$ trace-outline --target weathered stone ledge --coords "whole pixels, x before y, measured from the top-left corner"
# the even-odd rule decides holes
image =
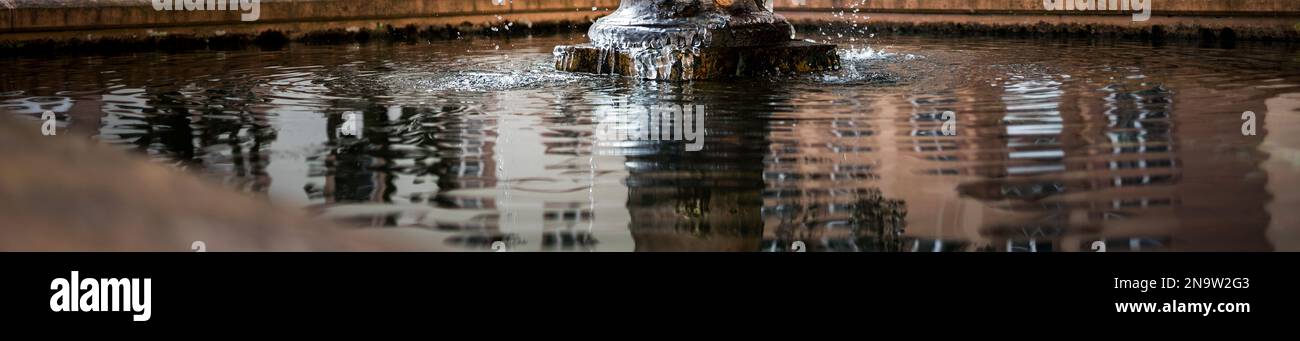
[[[452,38],[466,34],[531,34],[557,32],[584,33],[590,23],[618,6],[618,0],[515,0],[498,3],[494,0],[262,0],[258,21],[240,22],[240,11],[156,11],[149,0],[0,0],[0,51],[27,53],[91,53],[121,51],[242,48],[249,45],[276,46],[292,41],[327,43]],[[776,9],[807,33],[808,27],[844,29],[856,23],[873,33],[926,33],[968,35],[1073,36],[1154,39],[1300,41],[1300,4],[1289,0],[1157,0],[1150,21],[1134,22],[1127,14],[1072,11],[1044,11],[1042,0],[891,0],[887,1],[823,0],[775,0]],[[512,22],[511,31],[490,30]]]
[[[1107,11],[1047,10],[1042,0],[878,0],[864,2],[859,0],[774,0],[776,10],[801,27],[853,22],[865,24],[872,33],[913,33],[1019,35],[1030,36],[1073,36],[1204,39],[1294,41],[1300,41],[1300,3],[1292,0],[1146,0],[1153,4],[1150,18],[1145,21],[1134,21],[1131,12]]]
[[[291,42],[310,44],[335,44],[381,42],[405,43],[426,41],[447,40],[473,36],[497,37],[558,34],[584,34],[591,24],[591,20],[573,21],[559,20],[526,26],[517,26],[508,31],[493,31],[490,26],[474,25],[463,22],[457,24],[445,23],[440,25],[428,22],[408,23],[404,21],[397,21],[375,27],[362,26],[364,22],[334,22],[311,25],[302,24],[292,28],[278,27],[242,32],[213,34],[206,29],[174,30],[156,34],[94,34],[83,36],[36,37],[15,41],[0,41],[0,54],[24,55],[108,54],[156,51],[175,52],[197,50],[234,50],[250,48],[259,48],[273,50],[282,48]]]
[[[432,18],[471,20],[474,25],[489,21],[469,17],[503,17],[504,21],[522,15],[549,21],[548,18],[571,18],[575,16],[593,16],[617,6],[618,0],[553,0],[503,1],[499,4],[493,0],[261,0],[256,21],[241,21],[242,10],[185,10],[159,11],[154,8],[151,0],[71,0],[49,1],[19,0],[10,8],[4,8],[4,0],[0,0],[0,10],[8,11],[8,15],[0,16],[0,34],[34,32],[51,32],[128,29],[143,28],[161,30],[177,27],[220,25],[229,29],[236,29],[274,24],[332,21],[352,21]]]
[[[311,43],[333,43],[451,39],[466,35],[520,35],[565,32],[585,33],[591,22],[618,5],[618,0],[556,0],[502,1],[500,5],[494,0],[261,0],[258,19],[248,22],[240,21],[241,10],[211,11],[156,11],[149,0],[64,0],[58,1],[0,0],[0,51],[15,54],[109,53],[159,50],[170,51],[201,49],[236,49],[254,46],[277,48],[291,41]]]
[[[1048,15],[1053,16],[1077,14],[1089,14],[1088,11],[1047,11],[1042,0],[872,0],[868,1],[856,0],[774,0],[777,12],[800,11],[837,11],[844,10],[846,14],[859,13],[961,14],[997,14]],[[1291,0],[1152,0],[1154,4],[1153,11],[1154,16],[1196,16],[1213,15],[1242,16],[1246,15],[1267,16],[1286,15],[1293,16],[1300,15],[1300,5]]]

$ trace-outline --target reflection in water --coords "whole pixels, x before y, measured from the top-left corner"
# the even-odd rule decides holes
[[[987,226],[980,232],[995,241],[994,246],[1005,251],[1046,251],[1062,248],[1085,250],[1100,237],[1102,225],[1114,229],[1140,221],[1140,229],[1132,239],[1145,241],[1157,248],[1163,245],[1162,225],[1177,223],[1159,212],[1175,204],[1167,192],[1179,183],[1178,165],[1171,153],[1174,142],[1171,138],[1169,116],[1172,94],[1159,86],[1130,92],[1118,83],[1098,88],[1102,101],[1099,115],[1083,115],[1085,108],[1062,108],[1067,105],[1079,105],[1075,89],[1062,89],[1062,83],[1054,80],[1013,79],[1004,86],[1000,101],[1007,106],[1001,121],[981,122],[976,125],[1003,125],[1005,129],[1002,135],[1004,154],[987,156],[1002,161],[1002,167],[982,171],[985,180],[963,183],[957,187],[961,194],[1018,214],[1015,219]]]
[[[844,53],[844,69],[830,74],[728,82],[660,83],[552,72],[550,48],[585,38],[552,37],[510,41],[464,40],[428,45],[297,46],[277,52],[245,51],[36,59],[10,58],[15,67],[0,70],[0,112],[36,120],[43,109],[58,112],[61,130],[138,152],[240,190],[300,205],[361,229],[415,229],[432,244],[485,252],[498,242],[515,251],[788,251],[797,240],[813,251],[1090,251],[1093,241],[1106,241],[1108,251],[1296,250],[1300,220],[1292,215],[1300,145],[1296,120],[1300,74],[1293,47],[1238,46],[1230,50],[1185,46],[1159,46],[893,37],[873,40],[873,50]],[[678,132],[686,123],[669,120],[626,124],[628,117],[662,108],[704,109],[704,150],[692,153],[680,139],[624,140],[609,129]],[[1239,135],[1241,111],[1260,113],[1260,136]],[[349,112],[361,117],[357,137],[339,134]],[[957,135],[943,134],[944,112],[956,113]]]
[[[704,150],[696,152],[688,151],[684,142],[649,141],[651,145],[627,157],[629,175],[626,181],[629,191],[627,205],[631,215],[631,228],[637,251],[757,251],[763,231],[762,216],[763,158],[767,143],[767,134],[763,117],[769,114],[759,105],[750,105],[753,110],[746,110],[745,104],[704,89],[697,90],[686,84],[646,83],[634,87],[628,105],[648,107],[664,103],[709,103],[704,112],[706,129]],[[750,93],[750,99],[771,98],[770,91]],[[681,129],[681,123],[670,129]],[[609,110],[620,110],[616,105]]]
[[[1300,251],[1300,210],[1295,209],[1300,206],[1300,192],[1296,192],[1300,185],[1300,134],[1288,133],[1300,128],[1300,93],[1288,93],[1271,98],[1266,101],[1268,113],[1263,127],[1269,131],[1260,148],[1264,152],[1270,155],[1262,166],[1268,177],[1267,187],[1274,200],[1267,206],[1271,219],[1268,230],[1268,236],[1272,244],[1278,251],[1295,252]]]

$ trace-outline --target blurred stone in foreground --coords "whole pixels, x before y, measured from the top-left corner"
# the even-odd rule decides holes
[[[234,251],[310,251],[415,250],[420,248],[404,231],[380,232],[342,229],[328,222],[315,220],[298,210],[277,208],[265,200],[218,188],[180,171],[169,169],[71,135],[41,136],[39,124],[0,118],[0,230],[0,251],[189,251],[196,241],[201,241],[209,252]]]

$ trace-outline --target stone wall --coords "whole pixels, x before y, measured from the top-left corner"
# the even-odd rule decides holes
[[[1028,35],[1113,35],[1149,37],[1157,36],[1204,39],[1284,40],[1300,42],[1300,1],[1288,0],[1144,0],[1152,4],[1151,18],[1144,21],[1134,21],[1131,14],[1114,11],[1072,10],[1047,10],[1043,0],[773,0],[776,10],[797,24],[808,25],[822,25],[829,21],[865,21],[872,31],[912,31],[971,34],[1004,33]],[[866,21],[856,18],[869,17]]]
[[[240,22],[241,11],[156,11],[151,0],[0,0],[0,42],[70,39],[94,40],[98,38],[173,35],[205,36],[227,34],[254,34],[270,30],[282,31],[292,38],[313,32],[341,29],[371,29],[384,26],[403,27],[465,26],[488,27],[507,21],[527,26],[563,23],[585,24],[617,7],[617,0],[260,0],[260,17],[254,22]],[[1153,0],[1153,17],[1146,22],[1133,22],[1128,15],[1093,11],[1046,11],[1043,0],[773,0],[776,10],[799,24],[812,25],[858,20],[875,30],[1012,31],[1033,33],[1066,31],[1075,32],[1105,31],[1127,33],[1167,33],[1176,35],[1203,36],[1208,29],[1218,36],[1223,29],[1231,29],[1235,38],[1300,40],[1300,0]]]
[[[912,13],[921,14],[1006,14],[1041,15],[1082,14],[1082,12],[1046,11],[1043,0],[773,0],[777,10],[820,10],[859,9],[866,12]],[[1286,15],[1295,16],[1300,14],[1300,4],[1292,0],[1152,0],[1155,15],[1197,16],[1210,15],[1261,15],[1265,16]]]
[[[433,27],[448,26],[485,28],[510,22],[527,27],[535,24],[548,25],[571,23],[585,24],[617,7],[619,0],[499,0],[434,0],[261,0],[257,21],[241,21],[241,15],[251,11],[238,10],[160,11],[154,9],[151,0],[0,0],[0,42],[42,40],[115,38],[169,35],[206,36],[233,34],[255,34],[271,30],[283,32],[292,38],[318,31],[372,29],[388,26],[401,27]]]

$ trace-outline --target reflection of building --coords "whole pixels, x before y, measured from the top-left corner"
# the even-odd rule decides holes
[[[763,163],[767,142],[766,122],[754,118],[758,111],[748,112],[723,105],[724,99],[711,97],[706,100],[693,92],[690,86],[681,84],[643,84],[635,90],[641,92],[631,97],[647,102],[620,104],[647,107],[669,103],[710,103],[704,110],[705,120],[704,149],[696,152],[687,151],[684,141],[634,141],[619,149],[626,154],[628,176],[626,183],[629,192],[626,204],[631,216],[631,230],[638,251],[754,251],[759,249],[763,227],[761,218],[763,179]],[[664,122],[660,129],[672,130],[682,128]],[[614,106],[603,109],[617,112],[630,110]]]
[[[369,129],[361,132],[355,137],[342,135],[339,132],[346,119],[342,114],[329,114],[326,119],[325,132],[328,142],[326,151],[317,157],[318,166],[311,176],[324,178],[324,185],[318,194],[327,205],[355,203],[389,203],[393,199],[395,171],[392,166],[400,156],[393,153],[388,143],[389,135],[385,129]],[[392,124],[382,107],[373,107],[359,112],[364,127],[385,127]],[[394,226],[397,218],[393,215],[380,215],[368,216],[362,215],[347,220],[352,224],[359,226]]]
[[[1271,220],[1267,233],[1271,244],[1277,251],[1300,252],[1300,209],[1300,192],[1296,191],[1300,188],[1300,135],[1281,133],[1300,131],[1300,93],[1290,93],[1267,99],[1267,112],[1260,127],[1269,132],[1265,137],[1260,149],[1269,154],[1269,159],[1261,166],[1268,176],[1267,189],[1272,196],[1272,200],[1267,207]]]
[[[1241,122],[1210,115],[1220,121],[1206,122],[1209,109],[1185,105],[1174,115],[1176,98],[1194,102],[1210,95],[1195,93],[1199,88],[1179,94],[1168,85],[1123,80],[1099,84],[1056,80],[1051,76],[1042,79],[1012,78],[998,87],[967,89],[954,94],[956,101],[939,101],[915,97],[906,101],[886,97],[882,109],[904,108],[891,115],[905,119],[880,127],[879,142],[879,185],[888,196],[906,201],[910,212],[906,244],[916,251],[961,250],[1017,251],[1090,251],[1094,241],[1106,241],[1108,251],[1211,250],[1269,250],[1261,231],[1264,201],[1250,175],[1254,166],[1250,158],[1217,156],[1213,149],[1240,150],[1245,147],[1234,133]],[[934,112],[957,111],[960,120],[958,137],[936,136]],[[1122,74],[1111,79],[1131,79]],[[1127,69],[1113,72],[1141,72]]]
[[[1165,244],[1178,221],[1168,207],[1174,203],[1170,193],[1178,182],[1177,164],[1170,153],[1173,143],[1170,126],[1171,93],[1159,86],[1140,91],[1126,91],[1119,83],[1103,88],[1101,111],[1082,85],[1068,88],[1053,80],[1010,82],[1001,98],[1008,108],[1002,122],[1006,127],[1005,174],[990,174],[1000,178],[962,184],[962,193],[1019,215],[1013,219],[991,222],[981,233],[1000,241],[994,247],[1003,250],[1049,251],[1085,251],[1093,241],[1119,237],[1138,241],[1121,245],[1137,245],[1157,249]]]
[[[803,117],[798,121],[783,121],[772,129],[763,175],[765,186],[763,195],[764,251],[786,251],[796,241],[803,242],[810,251],[884,251],[898,248],[881,241],[894,239],[898,231],[879,233],[863,230],[871,227],[855,223],[854,215],[867,208],[870,199],[879,195],[877,189],[881,162],[875,153],[879,151],[880,128],[871,120],[850,112],[842,116],[826,117]]]
[[[175,167],[191,171],[233,188],[252,193],[266,193],[272,181],[266,171],[270,161],[267,147],[277,139],[276,132],[260,113],[251,110],[247,104],[223,95],[214,95],[197,88],[186,88],[181,91],[164,92],[157,89],[121,89],[102,96],[103,126],[96,130],[101,141],[121,146],[131,146],[152,157],[167,160]],[[196,102],[206,105],[195,107]]]
[[[992,160],[999,157],[980,151],[1001,148],[995,144],[1003,133],[989,129],[996,126],[997,117],[981,114],[990,104],[971,100],[999,96],[990,88],[980,87],[973,90],[967,89],[954,93],[912,97],[889,96],[882,99],[880,116],[890,118],[889,123],[880,125],[879,151],[881,180],[877,184],[887,196],[905,201],[909,212],[908,225],[901,250],[918,252],[970,251],[993,242],[980,234],[985,220],[997,215],[996,211],[977,201],[955,195],[956,187],[963,178],[987,172],[989,168],[977,166],[997,162]],[[956,137],[942,134],[944,111],[954,112],[956,121]]]
[[[1217,126],[1196,123],[1204,109],[1193,107],[1179,108],[1182,119],[1173,115],[1175,99],[1179,95],[1167,85],[1138,81],[1114,81],[1098,84],[1054,76],[1013,77],[995,87],[968,87],[947,94],[875,96],[867,112],[836,117],[806,117],[773,128],[765,175],[764,214],[769,248],[784,249],[791,240],[805,241],[811,248],[855,250],[846,228],[853,196],[878,187],[887,197],[905,202],[909,213],[900,249],[916,251],[1091,251],[1093,241],[1106,241],[1108,251],[1205,250],[1269,250],[1261,241],[1261,202],[1253,181],[1245,180],[1253,167],[1247,158],[1214,166],[1205,162],[1217,159],[1204,148],[1222,148],[1223,144],[1194,144],[1188,149],[1175,133],[1181,131],[1189,138],[1226,136]],[[957,112],[958,136],[945,136],[940,129],[943,111]],[[1125,77],[1140,70],[1116,68],[1114,79],[1143,79]],[[1242,195],[1229,202],[1215,199],[1216,195]],[[1217,183],[1213,179],[1234,179],[1229,184]],[[1226,215],[1222,212],[1242,212],[1241,216]],[[1236,140],[1225,145],[1237,148]]]
[[[961,231],[978,234],[953,237],[974,241],[977,249],[1007,251],[1087,251],[1094,240],[1123,241],[1109,250],[1122,250],[1126,244],[1156,250],[1168,245],[1170,231],[1177,226],[1171,194],[1178,182],[1177,163],[1170,153],[1173,143],[1170,127],[1171,93],[1159,87],[1138,91],[1125,91],[1120,84],[1104,88],[1103,105],[1097,106],[1086,85],[1076,83],[1069,87],[1054,79],[1013,79],[1004,83],[1000,93],[975,93],[974,102],[1004,104],[1001,116],[974,109],[962,124],[974,129],[964,129],[958,141],[977,139],[986,141],[963,153],[965,168],[930,173],[976,176],[974,181],[963,181],[956,187],[963,199],[977,199],[979,207],[961,203],[959,209],[979,216]],[[1002,141],[1002,145],[989,145],[987,141]]]
[[[499,107],[475,108],[495,114],[446,115],[437,113],[405,119],[402,125],[408,136],[419,136],[420,144],[438,152],[427,165],[416,161],[420,173],[435,180],[437,194],[427,199],[427,205],[461,214],[431,217],[424,223],[439,230],[457,233],[454,243],[485,249],[494,241],[506,241],[512,251],[618,251],[632,248],[627,228],[626,191],[622,186],[624,160],[619,156],[599,155],[593,139],[594,122],[579,111],[562,111],[562,116],[512,111],[503,108],[544,107],[537,96],[523,96],[521,92],[503,91],[484,95],[494,96],[487,102]],[[563,105],[582,106],[589,105],[576,100]],[[443,111],[460,112],[466,108],[443,108]],[[543,129],[542,119],[549,121]]]

